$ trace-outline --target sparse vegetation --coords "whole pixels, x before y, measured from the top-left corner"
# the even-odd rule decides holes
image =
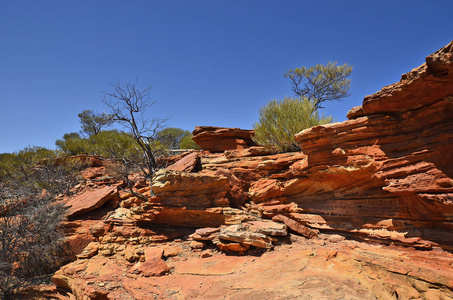
[[[10,293],[17,288],[42,282],[46,275],[53,273],[63,258],[61,243],[64,235],[57,229],[61,222],[64,212],[63,206],[53,203],[53,199],[49,194],[40,196],[32,196],[25,199],[0,199],[0,299],[10,299]]]
[[[64,214],[64,208],[54,201],[56,195],[67,193],[77,181],[77,174],[80,166],[76,160],[68,161],[64,164],[57,163],[55,151],[39,147],[29,147],[23,150],[10,154],[1,154],[0,159],[0,298],[8,298],[10,293],[16,288],[25,286],[32,283],[40,282],[46,274],[53,272],[62,258],[60,254],[63,235],[58,229]]]
[[[113,121],[111,116],[104,113],[100,114],[101,113],[96,113],[91,110],[85,110],[78,114],[80,119],[81,127],[81,132],[87,136],[94,136],[98,134],[102,131],[102,128],[107,127],[113,124]]]
[[[277,152],[296,151],[300,150],[295,140],[294,136],[303,129],[318,125],[330,123],[333,117],[327,117],[320,115],[314,108],[314,103],[306,98],[300,99],[287,97],[280,101],[276,100],[269,101],[266,106],[261,107],[259,121],[254,124],[255,134],[253,138],[256,143],[267,147]]]
[[[276,152],[294,151],[298,151],[299,149],[294,136],[303,129],[332,122],[333,117],[318,113],[322,104],[327,101],[341,100],[349,95],[350,81],[349,77],[352,71],[352,66],[346,64],[339,66],[335,63],[330,62],[326,65],[318,65],[307,68],[303,67],[289,70],[283,75],[291,80],[292,88],[297,97],[287,97],[282,100],[272,100],[268,102],[266,106],[261,107],[259,121],[254,124],[255,135],[253,139],[256,143],[267,147]]]
[[[146,111],[156,103],[152,102],[149,95],[150,87],[142,88],[138,87],[138,82],[132,83],[127,83],[123,85],[118,82],[112,85],[114,91],[105,95],[104,102],[110,110],[111,119],[124,127],[129,135],[135,142],[136,146],[142,151],[144,166],[143,171],[148,179],[152,177],[158,168],[156,160],[157,156],[163,154],[164,148],[158,139],[158,133],[163,127],[168,118],[160,118],[154,117],[150,119],[146,115]]]
[[[168,149],[194,149],[198,150],[201,148],[190,138],[194,135],[189,131],[178,128],[172,127],[168,127],[158,132],[158,140]]]
[[[312,102],[315,110],[318,110],[325,101],[331,101],[340,100],[348,96],[349,96],[350,82],[349,76],[351,75],[353,67],[347,64],[337,66],[337,62],[328,62],[327,65],[320,65],[320,64],[308,68],[304,67],[289,70],[284,74],[285,78],[290,78],[293,92],[299,97],[305,98]]]
[[[56,164],[55,160],[57,156],[57,152],[41,147],[34,146],[28,147],[15,153],[9,154],[2,154],[0,158],[0,182],[4,185],[0,192],[0,198],[23,198],[38,194],[44,189],[50,194],[55,195],[67,193],[72,184],[76,183],[77,172],[80,168],[78,161],[74,161],[63,164]]]

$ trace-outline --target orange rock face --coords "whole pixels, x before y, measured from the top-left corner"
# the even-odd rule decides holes
[[[401,81],[365,98],[363,105],[350,110],[348,121],[309,128],[295,135],[303,152],[274,154],[251,143],[251,131],[211,127],[196,127],[194,139],[205,151],[190,153],[166,160],[170,165],[168,170],[159,171],[151,184],[144,182],[134,187],[134,193],[119,192],[119,207],[100,207],[103,197],[110,195],[113,188],[104,186],[97,194],[82,194],[72,200],[70,217],[84,219],[66,223],[76,249],[88,245],[77,256],[77,260],[61,268],[53,278],[54,283],[77,299],[375,299],[453,299],[453,105],[453,42],[427,58],[426,64],[402,76]]]
[[[352,224],[356,229],[365,228],[382,228],[410,232],[453,250],[453,74],[453,42],[426,58],[427,63],[402,76],[402,81],[384,88],[376,94],[366,97],[361,108],[352,110],[349,121],[310,128],[295,136],[304,153],[308,155],[308,165],[305,169],[310,180],[322,184],[315,197],[309,195],[293,194],[290,198],[308,213],[317,214],[323,218],[325,224],[334,223]]]
[[[212,250],[208,256],[190,250],[189,244],[181,243],[184,251],[165,260],[155,258],[144,262],[132,263],[118,256],[107,257],[99,255],[62,267],[53,278],[53,282],[61,288],[69,289],[79,299],[161,299],[334,299],[338,298],[351,299],[447,299],[453,297],[453,274],[452,269],[453,255],[439,250],[427,252],[392,246],[374,246],[347,240],[340,236],[321,234],[317,240],[296,239],[292,244],[284,244],[270,251],[257,255],[230,256]],[[169,245],[157,245],[158,249]]]
[[[253,134],[253,130],[245,130],[237,128],[227,128],[207,126],[199,126],[193,131],[193,135],[192,139],[204,150],[211,152],[222,152],[226,150],[235,149],[243,149],[252,146],[256,145],[251,138]]]
[[[68,208],[67,213],[67,217],[72,217],[86,213],[96,209],[104,205],[107,201],[112,200],[115,196],[117,192],[117,187],[111,186],[107,186],[100,189],[85,193],[74,198],[67,202],[65,206]]]
[[[166,168],[169,170],[174,171],[178,171],[183,172],[181,171],[187,172],[191,172],[195,167],[199,159],[199,154],[198,152],[194,152],[185,156],[181,159],[177,161],[173,164]]]

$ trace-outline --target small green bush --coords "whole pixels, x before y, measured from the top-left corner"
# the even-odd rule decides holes
[[[87,152],[89,153],[111,158],[120,158],[127,157],[134,154],[134,152],[140,152],[137,147],[133,138],[129,134],[122,132],[114,130],[107,131],[102,131],[96,135],[92,135],[89,142],[90,146]]]
[[[199,150],[201,148],[190,138],[194,135],[189,131],[178,128],[172,127],[168,127],[158,132],[157,139],[168,149],[195,149]]]
[[[56,164],[57,153],[55,151],[40,147],[35,146],[28,147],[14,153],[6,153],[0,155],[0,199],[24,198],[42,193],[42,189],[46,189],[47,193],[54,195],[67,193],[72,186],[77,182],[77,176],[80,169],[80,165],[76,163],[72,164]]]
[[[299,151],[299,147],[295,139],[295,135],[304,129],[319,125],[326,124],[332,122],[332,116],[327,117],[319,114],[315,107],[314,103],[306,98],[296,98],[286,97],[282,100],[272,100],[268,102],[266,106],[261,107],[259,113],[260,117],[258,122],[254,124],[254,129],[255,133],[253,140],[258,144],[269,148],[276,152]]]
[[[68,155],[75,155],[83,153],[90,153],[90,139],[82,138],[79,133],[73,132],[72,133],[64,134],[62,139],[58,139],[55,144],[62,152]]]
[[[201,149],[199,145],[193,140],[190,138],[194,135],[191,134],[189,135],[187,135],[182,138],[179,145],[180,149],[192,149],[199,150]]]

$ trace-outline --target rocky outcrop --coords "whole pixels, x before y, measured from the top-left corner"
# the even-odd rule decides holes
[[[226,177],[207,174],[178,172],[173,172],[163,169],[156,173],[151,188],[162,204],[166,206],[174,206],[197,207],[204,208],[218,206],[228,206],[229,202],[225,197],[229,189],[228,179]]]
[[[146,263],[146,253],[149,247],[134,247],[131,251],[136,253],[135,260],[129,261],[118,255],[112,256],[97,255],[88,259],[81,259],[60,269],[53,278],[54,283],[73,292],[75,299],[167,299],[239,299],[248,298],[271,299],[321,299],[325,298],[368,299],[448,299],[453,297],[453,274],[451,270],[453,255],[439,250],[430,252],[398,247],[369,245],[355,241],[345,240],[342,236],[321,234],[317,240],[305,240],[292,236],[292,244],[282,244],[270,251],[257,255],[224,255],[216,250],[191,249],[189,241],[177,241],[161,243],[154,246],[156,252],[163,253],[158,264],[149,267],[156,268],[164,262],[169,271],[147,273],[145,268],[138,269]],[[167,253],[167,249],[180,248],[175,251]]]
[[[308,179],[302,179],[298,186],[303,187],[303,182],[321,183],[315,195],[297,194],[290,193],[290,199],[301,207],[306,212],[320,216],[325,224],[342,224],[358,230],[363,229],[385,229],[407,232],[406,237],[425,238],[453,250],[453,151],[453,43],[427,57],[425,64],[402,76],[402,81],[384,88],[379,92],[365,98],[362,107],[349,112],[349,121],[310,128],[295,136],[303,151],[308,157],[305,169]]]
[[[117,194],[117,186],[105,186],[105,187],[95,190],[84,193],[73,198],[68,201],[64,206],[68,208],[67,210],[66,217],[74,217],[78,215],[81,215],[94,210],[100,207],[110,200],[114,199]]]
[[[400,81],[391,85],[385,87],[380,91],[372,95],[365,97],[362,106],[353,108],[348,114],[348,119],[354,119],[360,117],[380,114],[391,115],[395,116],[405,112],[414,110],[425,107],[429,107],[445,97],[453,95],[453,87],[451,83],[453,80],[453,43],[451,42],[446,46],[426,57],[426,63],[408,73],[403,74]]]
[[[192,172],[195,168],[199,160],[199,158],[200,154],[197,152],[193,152],[189,154],[174,162],[174,163],[167,167],[167,170],[173,171],[184,172]]]
[[[119,207],[94,205],[91,212],[80,210],[71,216],[82,219],[87,214],[82,227],[76,220],[66,223],[68,231],[73,223],[73,231],[84,237],[79,244],[87,246],[78,253],[76,261],[61,268],[52,279],[57,286],[68,290],[78,299],[195,299],[282,298],[319,299],[323,298],[370,299],[453,299],[453,179],[453,42],[427,58],[427,63],[403,76],[401,81],[365,98],[363,105],[349,111],[349,121],[313,127],[296,135],[302,152],[274,154],[247,141],[252,132],[212,127],[197,127],[194,138],[204,150],[166,159],[170,167],[157,173],[152,183],[143,182],[133,187],[133,191],[118,191]],[[87,195],[77,197],[95,200]]]
[[[193,135],[192,139],[204,150],[211,152],[223,152],[227,150],[234,149],[243,149],[252,146],[256,145],[252,138],[253,134],[253,130],[247,130],[236,128],[228,128],[208,126],[197,126],[193,132],[194,137]]]
[[[200,241],[211,241],[218,249],[226,251],[243,252],[249,250],[250,246],[254,246],[258,248],[271,249],[274,247],[273,242],[279,241],[275,237],[287,236],[288,232],[285,225],[270,221],[258,220],[258,218],[254,221],[247,221],[234,225],[224,226],[217,228],[202,228],[197,230],[190,236],[193,240]]]

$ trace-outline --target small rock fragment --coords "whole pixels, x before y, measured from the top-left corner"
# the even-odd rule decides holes
[[[273,221],[278,222],[282,222],[292,230],[296,232],[309,239],[317,236],[317,232],[305,226],[294,220],[282,215],[277,215],[272,218]]]
[[[189,245],[191,247],[189,248],[196,249],[202,249],[205,245],[205,243],[201,241],[191,241]]]

